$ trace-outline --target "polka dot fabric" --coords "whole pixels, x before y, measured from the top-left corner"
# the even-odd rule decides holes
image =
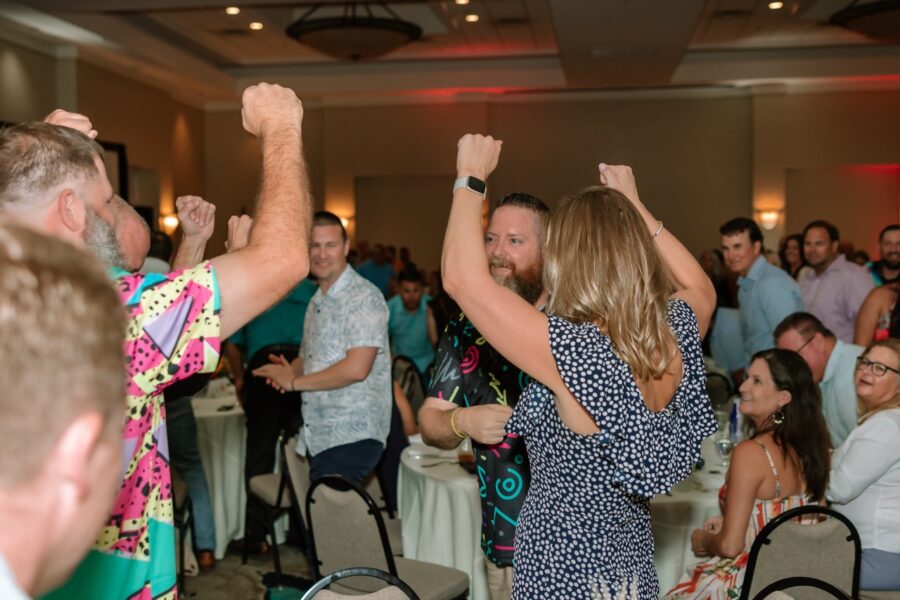
[[[687,476],[700,456],[700,441],[715,431],[716,425],[706,390],[706,378],[696,317],[684,301],[670,299],[667,318],[681,350],[684,366],[683,379],[666,409],[655,413],[646,408],[629,366],[614,354],[610,339],[591,324],[576,325],[556,317],[549,317],[549,334],[551,349],[564,383],[599,426],[600,432],[588,436],[574,433],[560,421],[552,392],[537,382],[526,388],[507,426],[508,433],[524,436],[532,471],[532,483],[516,529],[513,599],[558,598],[620,598],[657,599],[659,594],[653,563],[654,548],[650,528],[649,498],[666,491]]]

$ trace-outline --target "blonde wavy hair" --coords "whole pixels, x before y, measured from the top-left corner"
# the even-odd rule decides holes
[[[869,409],[858,400],[857,406],[860,416],[858,420],[858,424],[862,423],[873,415],[881,411],[900,407],[900,374],[889,372],[894,374],[898,379],[898,386],[894,397],[890,400],[874,408]],[[900,362],[900,340],[893,337],[873,342],[864,351],[861,356],[866,357],[873,348],[879,347],[883,347],[891,350]]]
[[[661,376],[679,350],[667,320],[666,303],[674,287],[646,225],[637,210],[625,196],[616,190],[601,186],[590,186],[565,199],[550,218],[544,270],[545,284],[550,297],[548,312],[575,323],[594,323],[609,336],[616,354],[629,365],[637,381],[647,381]]]

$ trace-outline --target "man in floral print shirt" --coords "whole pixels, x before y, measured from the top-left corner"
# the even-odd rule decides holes
[[[127,268],[113,272],[129,318],[126,335],[127,403],[123,443],[124,479],[110,518],[99,534],[96,545],[68,583],[50,596],[55,598],[136,599],[176,598],[171,488],[162,397],[163,388],[194,373],[211,371],[218,359],[220,340],[277,301],[308,273],[307,241],[310,218],[308,184],[301,143],[302,106],[293,91],[264,83],[244,91],[242,117],[245,129],[258,138],[262,154],[263,172],[256,210],[256,222],[246,248],[171,274],[128,274],[142,264],[150,241],[139,216],[112,190],[101,159],[102,149],[88,138],[97,135],[85,117],[58,112],[47,119],[60,126],[30,122],[0,131],[0,215],[93,250],[108,263]]]
[[[447,449],[456,447],[466,436],[475,441],[476,473],[479,480],[482,511],[482,546],[486,559],[488,582],[492,600],[509,599],[511,592],[514,532],[530,481],[526,450],[523,439],[505,435],[504,427],[522,391],[531,380],[491,347],[463,314],[449,322],[438,345],[434,372],[425,403],[419,414],[423,439],[427,444]],[[492,275],[497,282],[509,288],[540,309],[547,301],[542,282],[542,250],[549,210],[543,202],[527,194],[515,193],[502,198],[493,212],[486,235],[485,244]]]

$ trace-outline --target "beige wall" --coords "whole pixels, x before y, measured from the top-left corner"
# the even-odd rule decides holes
[[[158,172],[160,188],[160,209],[162,213],[173,212],[175,197],[187,194],[205,194],[204,133],[204,115],[202,111],[175,101],[167,93],[80,61],[77,68],[77,110],[91,117],[100,139],[125,144],[129,164]]]
[[[839,168],[857,165],[900,165],[900,91],[872,91],[796,95],[780,94],[761,96],[754,99],[754,203],[762,207],[776,206],[785,208],[785,219],[770,237],[775,239],[784,233],[795,233],[808,213],[805,202],[800,214],[792,216],[787,177],[789,171],[812,170],[831,170],[831,176],[846,182]],[[853,195],[867,193],[863,179],[859,179],[860,184],[857,188],[842,187],[849,194],[836,201],[845,203],[836,210],[826,209],[826,213],[853,218],[853,204],[860,200]],[[850,240],[862,247],[871,247],[871,240]],[[785,221],[791,229],[786,232]]]
[[[29,50],[0,40],[0,120],[15,122],[40,119],[56,107],[56,60],[52,57]]]
[[[787,172],[836,169],[860,165],[900,165],[900,91],[789,94],[768,88],[756,94],[738,97],[621,97],[528,102],[496,101],[437,105],[307,108],[304,123],[304,142],[315,206],[324,206],[345,217],[354,215],[359,180],[447,177],[453,176],[456,140],[466,131],[488,131],[505,141],[501,165],[491,181],[491,196],[518,189],[529,191],[554,204],[560,196],[594,182],[596,161],[623,162],[634,165],[644,201],[694,252],[718,244],[717,226],[727,218],[765,208],[785,209],[786,215],[766,240],[771,245],[785,230],[785,221],[794,227],[801,214],[790,215]],[[259,157],[255,140],[241,129],[239,111],[203,111],[186,106],[164,92],[78,60],[55,58],[0,40],[0,119],[13,121],[39,118],[69,97],[77,99],[73,108],[91,115],[105,140],[126,144],[130,163],[159,173],[162,212],[167,212],[177,194],[203,193],[219,205],[220,226],[211,246],[217,253],[225,236],[225,216],[251,209],[258,181]],[[448,196],[419,199],[441,214]],[[391,243],[394,231],[379,224],[376,240]]]

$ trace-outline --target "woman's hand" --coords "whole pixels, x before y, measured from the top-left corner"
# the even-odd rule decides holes
[[[637,192],[636,183],[632,169],[626,165],[608,165],[603,162],[598,165],[600,184],[616,190],[627,197],[631,202],[637,205],[641,203]]]
[[[710,556],[711,554],[705,543],[707,536],[711,534],[703,529],[696,529],[692,532],[691,539],[692,550],[697,557],[703,557]]]
[[[704,530],[709,532],[714,535],[719,533],[722,529],[724,520],[722,516],[715,516],[708,518],[703,527]]]
[[[294,370],[289,361],[287,361],[283,355],[268,355],[271,363],[258,368],[252,371],[253,376],[264,377],[267,384],[283,393],[287,391],[293,391],[293,382],[296,377]]]
[[[473,176],[484,181],[494,170],[498,163],[502,142],[491,137],[478,134],[467,134],[458,141],[457,172],[459,177]]]

